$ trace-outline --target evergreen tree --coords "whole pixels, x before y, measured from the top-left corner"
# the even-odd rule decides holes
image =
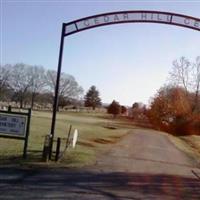
[[[119,103],[117,101],[113,100],[113,102],[108,106],[107,111],[109,114],[113,114],[113,117],[115,117],[119,114],[121,113],[121,107]]]
[[[125,114],[127,112],[127,108],[126,107],[122,105],[121,108],[121,114]]]
[[[84,98],[85,100],[85,106],[88,107],[92,107],[93,109],[94,111],[95,109],[95,108],[101,105],[101,98],[99,96],[99,92],[96,88],[95,86],[91,86],[87,93],[86,94]]]

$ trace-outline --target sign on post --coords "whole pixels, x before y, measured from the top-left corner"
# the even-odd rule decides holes
[[[30,122],[31,113],[31,109],[28,109],[28,113],[13,112],[12,113],[11,108],[9,108],[8,111],[0,111],[0,137],[9,138],[15,139],[24,140],[23,158],[26,158],[27,154],[27,149],[29,132]]]
[[[24,116],[15,114],[7,113],[0,113],[0,134],[2,135],[11,136],[16,137],[14,136],[21,137],[25,137],[26,135],[27,124],[27,120],[28,116]]]

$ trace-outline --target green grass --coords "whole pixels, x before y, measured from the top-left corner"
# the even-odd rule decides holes
[[[78,143],[75,149],[70,148],[66,151],[64,155],[57,165],[61,166],[70,167],[78,167],[94,163],[97,154],[106,148],[111,144],[114,143],[127,133],[127,131],[134,127],[128,120],[123,119],[112,119],[112,117],[106,114],[98,113],[89,113],[63,112],[57,114],[56,128],[55,133],[55,138],[59,137],[63,138],[67,138],[67,134],[69,129],[69,126],[72,125],[72,132],[76,129],[78,129],[79,133]],[[28,156],[27,160],[22,160],[23,142],[24,141],[20,141],[11,139],[0,138],[0,163],[7,164],[12,164],[33,165],[42,164],[41,160],[44,140],[45,136],[50,133],[51,121],[51,117],[52,117],[50,112],[43,112],[33,111],[31,119],[30,134],[28,148]],[[64,149],[65,144],[66,140],[62,140],[62,144],[61,149]],[[56,164],[53,162],[49,162],[48,165],[53,166]],[[56,146],[54,145],[54,151]]]

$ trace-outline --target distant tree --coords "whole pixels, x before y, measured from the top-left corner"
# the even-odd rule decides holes
[[[176,87],[166,86],[161,88],[151,103],[150,108],[148,111],[148,116],[151,123],[156,127],[162,130],[172,132],[179,132],[181,127],[186,123],[188,119],[192,112],[191,104],[190,103],[184,89],[179,87]]]
[[[46,108],[44,107],[49,107],[49,105],[52,105],[52,93],[48,92],[41,92],[43,93],[39,93],[37,96],[37,102],[41,107]]]
[[[68,106],[68,102],[70,101],[66,100],[66,98],[64,98],[61,94],[59,97],[58,106],[62,108],[64,108],[67,104]]]
[[[77,82],[73,76],[63,73],[62,72],[60,80],[59,93],[59,100],[62,100],[62,102],[64,97],[67,102],[70,99],[78,99],[79,97],[83,92],[83,90],[81,86],[79,86]],[[52,96],[52,103],[53,101],[53,97],[54,97],[56,82],[57,72],[53,70],[48,70],[46,74],[46,83],[48,87],[49,92],[51,92]],[[59,102],[58,103],[59,105]]]
[[[137,119],[141,118],[145,116],[146,106],[145,105],[141,103],[136,102],[134,103],[133,104],[131,110],[131,112],[132,118]]]
[[[122,105],[121,108],[121,114],[125,114],[127,112],[127,108],[126,107]]]
[[[38,95],[43,92],[44,88],[45,84],[46,86],[45,77],[45,71],[43,67],[41,66],[32,66],[30,67],[31,79],[31,85],[29,89],[31,94],[31,108],[33,108],[35,100]]]
[[[32,77],[30,69],[30,66],[22,63],[19,63],[14,65],[13,64],[9,78],[9,85],[12,89],[14,92],[14,97],[15,101],[19,102],[20,104],[20,108],[22,108],[26,98],[29,93],[29,90],[31,86],[32,82]]]
[[[186,93],[193,105],[192,106],[194,112],[200,112],[199,104],[200,86],[200,56],[198,56],[195,61],[196,62],[191,62],[187,59],[184,57],[182,57],[178,60],[173,61],[173,68],[171,72],[170,73],[170,82],[173,86],[177,87],[175,86],[183,87]],[[191,98],[191,93],[194,93],[192,100]]]
[[[140,103],[137,102],[133,103],[132,108],[132,109],[139,108],[139,104]]]
[[[189,92],[191,85],[191,64],[189,60],[184,57],[182,57],[178,60],[174,60],[173,63],[173,67],[171,72],[170,73],[170,79],[174,86],[179,86],[184,88],[186,92]]]
[[[92,107],[93,109],[94,111],[96,107],[101,106],[101,99],[99,93],[99,91],[97,90],[95,86],[91,86],[87,93],[86,94],[84,98],[85,106],[88,107]]]
[[[9,78],[11,69],[11,65],[0,65],[0,100],[6,100],[9,92],[10,91],[9,82]]]
[[[194,110],[193,108],[194,112],[196,110],[199,114],[200,112],[200,96],[199,98],[200,94],[200,56],[198,56],[193,64],[192,72],[193,82],[193,87],[195,95],[194,100]]]
[[[131,110],[131,116],[133,119],[138,117],[139,113],[139,103],[135,102],[136,103],[133,103]]]
[[[113,114],[114,119],[118,114],[122,113],[121,112],[121,107],[119,103],[117,101],[113,100],[111,104],[108,106],[107,111],[109,114]]]
[[[26,105],[33,107],[36,102],[39,109],[40,105],[37,104],[42,104],[43,107],[46,101],[48,109],[53,101],[55,91],[57,72],[52,70],[46,70],[41,66],[35,66],[29,65],[22,63],[18,63],[13,65],[8,64],[6,65],[0,65],[0,101],[7,101],[5,102],[14,101],[20,104],[21,108]],[[80,97],[83,93],[83,89],[78,84],[74,77],[68,74],[62,73],[60,80],[59,95],[59,99],[60,103],[58,102],[59,105],[63,106],[71,102],[77,105],[80,104]]]

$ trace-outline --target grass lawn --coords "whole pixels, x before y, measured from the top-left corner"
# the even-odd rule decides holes
[[[112,117],[106,114],[98,113],[64,112],[57,114],[56,128],[55,133],[55,138],[59,137],[63,138],[67,138],[67,134],[69,129],[69,126],[72,125],[72,132],[77,128],[79,133],[78,143],[75,149],[69,148],[66,152],[63,157],[60,161],[56,166],[74,167],[79,167],[85,165],[95,162],[95,158],[97,154],[109,146],[109,144],[115,143],[121,137],[127,133],[130,129],[134,127],[130,122],[124,119],[112,119]],[[51,120],[51,112],[43,112],[33,111],[32,114],[31,121],[30,134],[28,148],[28,157],[26,161],[22,159],[23,144],[23,140],[16,140],[10,139],[0,138],[0,164],[19,164],[26,165],[41,164],[41,160],[44,140],[45,135],[50,134]],[[61,149],[64,149],[66,140],[62,140],[62,144]],[[53,162],[49,162],[48,165],[53,166],[56,164]],[[54,151],[56,146],[54,145]]]

